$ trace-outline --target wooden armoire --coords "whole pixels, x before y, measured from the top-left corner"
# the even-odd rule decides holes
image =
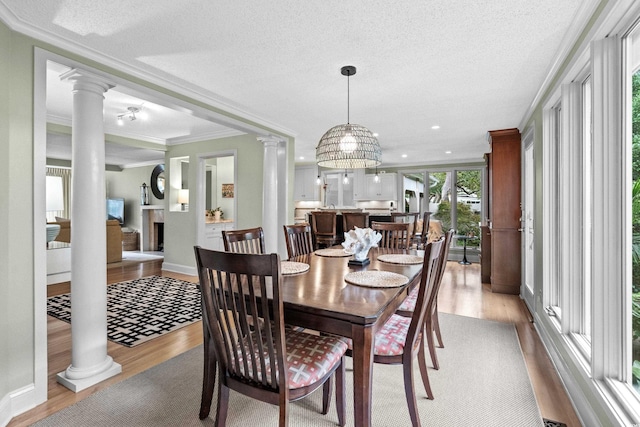
[[[488,227],[490,247],[488,257],[490,261],[490,272],[483,271],[484,275],[490,276],[491,290],[498,293],[519,294],[521,281],[521,136],[518,128],[488,131],[488,139],[492,150],[487,156],[489,205],[488,220]]]

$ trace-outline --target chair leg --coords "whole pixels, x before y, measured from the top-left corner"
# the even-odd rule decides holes
[[[209,337],[205,337],[204,344],[204,361],[203,380],[201,402],[199,417],[201,420],[207,418],[210,412],[211,405],[215,383],[216,377],[217,363]]]
[[[218,389],[219,393],[218,394],[217,411],[215,423],[215,427],[226,427],[226,420],[228,412],[229,394],[229,389],[226,385],[221,382]]]
[[[346,423],[346,401],[345,378],[346,375],[345,370],[345,356],[343,356],[340,366],[337,369],[335,373],[336,377],[336,404],[339,423],[338,424],[339,426],[344,427]]]
[[[411,358],[408,358],[408,360],[403,360],[404,385],[406,398],[410,416],[413,427],[421,427],[417,405],[414,383],[413,378],[413,364]]]
[[[444,346],[440,330],[439,322],[439,318],[438,314],[437,307],[433,314],[433,328],[435,332],[438,342],[438,344],[440,348],[444,348]]]
[[[327,414],[330,408],[332,389],[332,385],[333,375],[327,379],[323,385],[323,397],[322,414],[325,415]]]
[[[288,425],[288,413],[289,413],[288,409],[288,405],[289,401],[285,400],[280,402],[280,406],[279,419],[279,427],[287,427]]]
[[[428,380],[428,375],[426,363],[426,357],[423,343],[420,344],[418,351],[418,358],[419,366],[423,383],[428,399],[433,400],[434,398],[430,385],[429,378]]]
[[[427,340],[427,344],[428,346],[431,359],[434,369],[439,370],[439,365],[435,348],[433,328],[433,325],[430,318],[425,323],[425,325],[423,333]]]

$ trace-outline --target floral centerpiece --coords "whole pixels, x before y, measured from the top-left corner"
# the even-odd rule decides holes
[[[369,260],[368,257],[368,253],[371,247],[376,247],[383,236],[379,233],[374,231],[370,228],[361,228],[355,227],[354,229],[344,233],[345,240],[342,244],[345,250],[345,252],[353,254],[354,261],[362,265],[368,264]]]

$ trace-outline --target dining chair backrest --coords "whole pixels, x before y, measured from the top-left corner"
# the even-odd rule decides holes
[[[264,254],[265,250],[265,246],[263,229],[260,227],[240,230],[223,230],[222,233],[225,251],[234,253],[255,254]]]
[[[335,211],[314,211],[311,215],[311,225],[316,247],[321,244],[329,246],[336,244],[338,242],[336,225],[337,215]]]
[[[369,212],[342,212],[343,224],[343,231],[348,232],[356,227],[361,228],[369,228]]]
[[[419,248],[423,248],[426,246],[428,239],[430,223],[431,212],[427,211],[425,211],[423,215],[423,219],[422,228],[420,236],[420,241]]]
[[[314,249],[313,248],[312,236],[310,224],[306,223],[300,223],[302,224],[288,225],[283,225],[286,245],[289,259],[294,257],[311,253]]]
[[[419,213],[394,212],[390,214],[393,222],[400,222],[412,224],[409,230],[410,237],[410,241],[415,241],[418,236],[417,223]]]
[[[444,244],[444,239],[427,244],[425,248],[421,278],[415,307],[407,335],[404,348],[409,349],[415,348],[415,344],[419,337],[424,325],[426,313],[431,313],[432,308],[435,303],[436,298],[436,279]]]
[[[384,248],[403,249],[407,248],[408,243],[410,239],[410,230],[411,224],[402,222],[377,222],[373,221],[371,227],[373,230],[379,232],[382,236],[382,238],[378,244],[378,246]]]

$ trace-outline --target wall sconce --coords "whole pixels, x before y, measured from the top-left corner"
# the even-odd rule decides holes
[[[189,203],[189,189],[180,189],[178,193],[178,201],[181,205],[181,210],[184,211],[186,210],[186,205],[190,204]]]

